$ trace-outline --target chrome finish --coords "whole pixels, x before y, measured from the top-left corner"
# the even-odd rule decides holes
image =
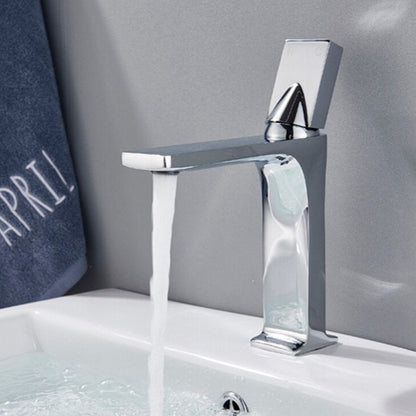
[[[305,98],[302,88],[299,83],[295,83],[289,87],[276,104],[274,108],[266,120],[267,123],[274,122],[290,124],[296,124],[295,119],[297,118],[299,109],[302,109],[301,116],[302,123],[301,125],[307,128],[309,126]]]
[[[283,140],[300,139],[320,135],[319,130],[315,129],[307,129],[296,125],[276,122],[269,122],[266,128],[264,137],[267,141],[271,142]]]
[[[262,136],[258,136],[156,148],[137,152],[122,152],[122,162],[126,167],[157,172],[176,173],[186,170],[206,169],[224,165],[240,163],[255,163],[261,174],[263,195],[264,280],[264,327],[262,333],[251,341],[253,346],[295,355],[305,353],[335,343],[337,338],[325,334],[325,238],[324,211],[327,138],[316,129],[323,126],[331,95],[339,62],[341,48],[328,41],[287,41],[278,74],[283,73],[286,78],[291,69],[282,67],[283,62],[302,64],[297,47],[307,55],[301,67],[304,73],[311,72],[310,78],[313,85],[309,86],[305,74],[302,78],[305,83],[287,82],[281,99],[273,101],[266,131],[267,140]],[[309,106],[307,90],[315,94]],[[309,129],[308,115],[314,127]],[[328,76],[329,80],[320,80],[318,74],[322,77]],[[302,140],[284,140],[291,138],[306,138]],[[275,90],[281,86],[277,80]],[[310,67],[305,64],[312,60]],[[296,70],[299,75],[302,71]]]
[[[308,120],[307,124],[300,113],[292,123],[302,127],[316,129],[324,128],[340,62],[342,52],[342,48],[329,40],[319,39],[312,40],[286,40],[276,77],[276,78],[268,113],[271,114],[277,103],[285,93],[290,85],[299,84],[302,88],[304,95],[307,110]]]
[[[186,170],[194,170],[211,168],[217,166],[240,163],[257,162],[267,162],[274,159],[277,155],[288,150],[289,145],[284,142],[269,142],[265,141],[263,136],[253,136],[241,138],[227,139],[216,141],[212,141],[181,145],[176,145],[143,150],[136,152],[122,152],[122,164],[127,167],[141,170],[145,170],[159,172],[178,172]]]
[[[266,121],[267,127],[265,133],[265,139],[270,142],[280,140],[294,138],[293,129],[296,119],[300,120],[303,126],[308,127],[308,119],[305,99],[302,88],[298,83],[296,83],[289,87],[277,103],[268,117]],[[298,127],[301,131],[305,131],[307,129],[299,126]],[[302,137],[296,136],[297,139]]]
[[[326,150],[326,136],[304,140],[300,143],[315,143],[314,147],[309,149],[307,155],[292,150],[289,155],[281,154],[261,168],[263,183],[263,216],[264,266],[263,285],[264,328],[262,333],[251,340],[253,346],[295,355],[308,352],[335,343],[336,339],[325,334],[325,264],[324,211]]]
[[[234,416],[241,414],[248,414],[249,412],[248,406],[242,397],[236,393],[231,391],[227,391],[221,396],[219,400],[219,406],[221,410],[225,410]]]

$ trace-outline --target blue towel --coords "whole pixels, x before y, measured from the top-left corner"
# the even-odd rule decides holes
[[[78,192],[65,133],[51,57],[40,4],[38,0],[0,0],[0,308],[62,295],[72,287],[87,270],[86,253]]]

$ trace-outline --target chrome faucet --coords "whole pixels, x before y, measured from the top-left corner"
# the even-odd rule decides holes
[[[254,162],[261,173],[263,194],[263,211],[264,289],[263,293],[264,327],[262,333],[251,340],[253,346],[289,354],[298,355],[336,343],[336,337],[326,335],[325,314],[325,236],[324,215],[327,138],[318,130],[324,127],[343,49],[330,40],[314,40],[287,40],[284,47],[273,91],[264,135],[157,148],[135,152],[122,152],[122,164],[127,167],[156,172],[177,173],[187,170],[205,169],[228,164]]]

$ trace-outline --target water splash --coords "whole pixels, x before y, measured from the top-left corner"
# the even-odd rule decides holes
[[[150,288],[153,312],[152,311],[151,334],[152,347],[148,362],[149,378],[149,388],[148,393],[150,412],[151,416],[163,416],[164,390],[164,339],[166,324],[169,282],[171,241],[177,181],[177,175],[153,173],[153,204],[152,208],[153,222],[152,247],[153,257],[153,273]]]

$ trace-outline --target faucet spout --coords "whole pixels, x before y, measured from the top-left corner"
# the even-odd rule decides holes
[[[252,136],[248,137],[201,142],[190,144],[168,146],[122,153],[122,165],[135,169],[160,172],[179,172],[187,170],[197,170],[232,164],[252,162],[267,162],[291,146],[287,143],[283,142],[269,142],[264,139],[264,136]]]

